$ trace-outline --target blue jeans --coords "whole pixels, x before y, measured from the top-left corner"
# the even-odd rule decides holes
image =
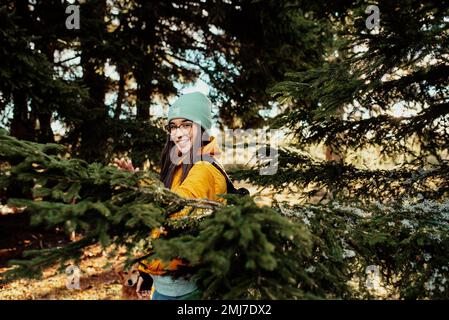
[[[179,296],[170,296],[164,295],[155,290],[154,290],[151,301],[152,300],[199,300],[201,297],[201,291],[197,289],[197,290],[187,294]]]
[[[196,283],[192,281],[186,279],[178,278],[176,279],[170,276],[164,275],[151,275],[153,282],[153,286],[158,293],[163,295],[173,297],[185,295],[189,293],[193,292],[198,289]]]

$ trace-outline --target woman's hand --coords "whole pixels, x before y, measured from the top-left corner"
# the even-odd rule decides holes
[[[119,158],[114,158],[113,160],[113,164],[117,167],[123,170],[129,171],[130,172],[134,172],[139,171],[139,168],[134,168],[131,161],[127,159],[123,158],[117,159]]]

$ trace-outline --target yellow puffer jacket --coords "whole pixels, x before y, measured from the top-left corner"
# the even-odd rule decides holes
[[[182,172],[181,166],[178,167],[174,175],[172,184],[170,189],[182,197],[192,199],[207,199],[225,203],[226,200],[217,196],[219,194],[225,194],[227,191],[226,180],[222,173],[209,162],[205,161],[197,161],[193,166],[182,183],[180,183]],[[161,275],[167,272],[176,270],[178,266],[183,263],[180,259],[175,258],[166,266],[158,259],[154,259],[150,261],[142,261],[138,269],[143,272],[155,275]],[[220,153],[215,138],[211,136],[210,142],[201,149],[201,154],[209,154],[212,156],[216,156]],[[184,209],[171,215],[170,219],[177,219],[183,217],[189,212],[189,208]],[[166,231],[162,229],[157,229],[150,232],[153,239],[157,238],[162,234],[166,235]]]

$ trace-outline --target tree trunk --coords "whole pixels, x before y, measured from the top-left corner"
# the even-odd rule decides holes
[[[28,95],[24,89],[16,89],[12,92],[13,102],[13,118],[11,122],[10,129],[11,135],[20,139],[34,141],[35,137],[34,127],[34,123],[31,122],[30,117],[28,110]],[[16,8],[16,15],[20,18],[19,22],[20,27],[24,28],[29,29],[29,16],[28,1],[24,0],[18,0],[15,2]],[[22,48],[25,50],[27,48]]]
[[[114,114],[114,120],[119,120],[122,110],[122,106],[124,98],[125,92],[125,87],[126,83],[125,74],[126,71],[122,68],[118,68],[119,75],[120,77],[118,87],[118,93],[117,97],[116,106]]]
[[[151,56],[145,55],[142,59],[138,71],[135,75],[138,86],[137,91],[137,119],[144,120],[148,120],[150,116],[150,112],[152,91],[152,87],[151,82],[153,77],[154,67],[154,63]]]
[[[79,156],[89,162],[103,162],[105,158],[108,134],[108,116],[106,107],[104,101],[107,85],[106,79],[102,73],[96,72],[103,69],[105,62],[101,55],[102,51],[101,44],[106,31],[104,20],[106,9],[106,1],[86,2],[82,8],[84,25],[85,27],[81,26],[81,63],[83,70],[83,79],[84,85],[88,88],[89,98],[85,101],[85,105],[87,112],[79,128],[81,141],[80,142],[80,151]]]
[[[27,103],[27,97],[26,93],[19,91],[15,91],[13,94],[13,100],[14,106],[13,113],[13,117],[10,128],[11,135],[17,138],[32,141],[36,140],[35,139],[34,125],[29,118],[28,108]]]

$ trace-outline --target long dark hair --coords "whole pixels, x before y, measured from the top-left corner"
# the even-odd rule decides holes
[[[170,137],[170,134],[167,134],[166,142],[161,154],[161,160],[160,165],[161,169],[160,174],[160,179],[164,184],[165,188],[171,188],[173,180],[178,164],[173,162],[171,159],[174,152],[178,152],[175,144]],[[198,158],[194,153],[195,140],[194,141],[187,156],[185,160],[180,164],[182,168],[182,173],[180,183],[184,181],[188,174],[190,170],[196,162],[202,159],[202,155]],[[209,136],[202,126],[200,129],[200,133],[195,139],[200,139],[200,143],[201,147],[209,143]]]

